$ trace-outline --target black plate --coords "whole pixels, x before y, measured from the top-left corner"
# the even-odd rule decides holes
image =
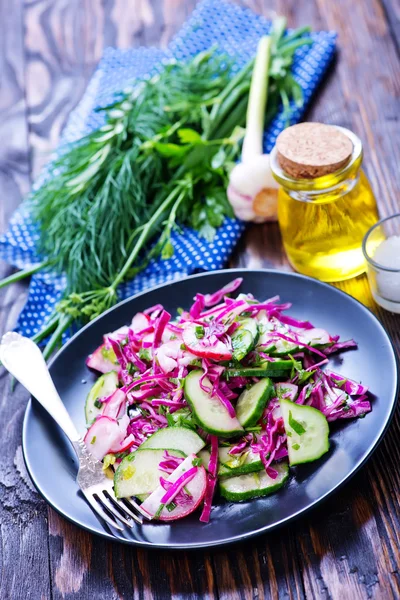
[[[196,292],[212,292],[239,276],[244,278],[242,289],[260,299],[280,294],[282,300],[293,302],[291,314],[300,319],[307,319],[344,339],[355,338],[359,345],[358,350],[345,352],[331,359],[332,368],[368,385],[373,394],[373,411],[364,418],[343,423],[333,428],[329,453],[320,461],[293,469],[290,483],[281,491],[269,497],[238,504],[218,500],[209,524],[200,523],[197,514],[171,524],[144,524],[117,536],[123,542],[144,546],[175,548],[192,548],[218,545],[240,540],[268,531],[303,513],[331,494],[354,474],[375,449],[390,421],[396,401],[398,376],[395,354],[386,332],[371,312],[350,296],[328,285],[306,277],[274,271],[227,270],[194,276],[181,281],[159,287],[124,301],[84,328],[67,343],[52,361],[50,370],[58,390],[73,420],[81,432],[85,431],[84,404],[86,395],[96,376],[85,367],[86,356],[101,343],[103,333],[111,331],[129,322],[134,313],[160,302],[173,314],[179,306],[189,307]],[[30,401],[26,411],[23,430],[23,448],[27,468],[38,490],[51,506],[68,519],[87,530],[114,540],[112,532],[104,528],[80,495],[75,480],[77,468],[75,457],[68,441],[55,423],[36,401]]]

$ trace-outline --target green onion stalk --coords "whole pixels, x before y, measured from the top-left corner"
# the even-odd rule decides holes
[[[44,352],[46,359],[59,346],[63,334],[74,324],[80,325],[95,318],[118,301],[118,285],[135,276],[153,258],[169,259],[174,253],[172,234],[181,224],[192,227],[209,241],[226,218],[235,216],[226,193],[230,173],[240,155],[247,112],[247,130],[243,151],[247,155],[251,136],[260,150],[262,127],[289,98],[301,102],[301,89],[290,73],[294,52],[300,46],[313,43],[304,28],[284,36],[286,21],[280,17],[273,25],[270,35],[262,38],[256,60],[252,59],[235,74],[233,61],[214,47],[200,53],[186,63],[172,61],[159,72],[121,93],[113,104],[102,109],[104,124],[87,136],[68,146],[52,166],[55,173],[32,195],[32,212],[41,229],[38,250],[45,259],[41,264],[13,275],[0,283],[1,287],[47,269],[66,275],[66,288],[61,300],[45,325],[33,338],[38,343],[47,340]]]
[[[270,155],[263,153],[263,138],[265,122],[275,105],[275,100],[271,95],[272,86],[268,85],[269,80],[273,78],[276,68],[276,56],[279,48],[280,61],[292,61],[293,52],[301,41],[297,37],[298,31],[284,38],[284,45],[280,45],[286,24],[284,19],[280,18],[276,23],[274,28],[270,35],[262,37],[259,42],[257,54],[253,71],[246,117],[246,129],[242,147],[241,160],[230,172],[228,191],[228,196],[236,216],[244,221],[263,222],[277,220],[277,203],[278,185],[273,176],[270,164]],[[290,99],[287,84],[279,87],[280,98],[288,118],[290,116]],[[301,106],[303,102],[301,91],[295,84],[293,88],[294,79],[290,74],[286,74],[286,82],[292,85],[291,93],[297,105]]]

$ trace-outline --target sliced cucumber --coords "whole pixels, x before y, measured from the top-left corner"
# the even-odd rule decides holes
[[[283,339],[276,339],[275,337],[275,341],[271,341],[271,348],[266,347],[266,352],[272,356],[276,356],[277,357],[282,356],[286,356],[290,353],[291,354],[301,351],[303,348],[296,344]]]
[[[160,429],[148,438],[141,444],[140,449],[150,448],[157,449],[163,449],[167,447],[171,447],[184,453],[187,455],[192,453],[197,454],[205,445],[204,441],[196,432],[191,429],[183,427],[165,427],[167,428]]]
[[[184,386],[184,393],[187,401],[191,408],[196,421],[206,432],[223,437],[230,437],[242,434],[244,430],[236,417],[231,417],[227,409],[221,401],[216,397],[212,397],[200,388],[200,379],[203,375],[203,371],[199,370],[193,370],[186,376]],[[210,388],[212,387],[208,379],[204,377],[204,385]]]
[[[241,456],[230,455],[229,451],[232,446],[219,448],[219,453],[218,476],[231,476],[259,471],[264,467],[258,453],[255,453],[250,450],[244,452]],[[202,459],[204,468],[208,469],[210,456],[210,452],[208,449],[204,449],[199,453],[199,457]]]
[[[210,450],[206,449],[202,449],[198,454],[199,458],[201,458],[204,468],[208,471],[209,462],[210,458]],[[230,470],[219,462],[218,466],[218,470],[217,474],[218,476],[229,475],[230,471]]]
[[[283,398],[280,402],[287,438],[288,451],[290,464],[294,465],[313,461],[319,458],[329,450],[329,426],[326,418],[321,411],[306,405],[299,405]]]
[[[118,498],[142,495],[152,493],[160,484],[159,477],[167,474],[159,469],[159,464],[164,458],[165,449],[139,449],[130,454],[122,460],[117,469],[114,476],[114,487],[115,493]],[[173,456],[182,457],[186,456],[183,452],[172,449],[168,449],[169,454]]]
[[[258,329],[256,319],[248,318],[242,321],[240,327],[232,334],[231,338],[233,349],[233,356],[237,361],[241,361],[253,348],[255,346],[258,335]]]
[[[256,424],[263,412],[267,403],[274,396],[274,386],[272,382],[269,378],[264,378],[241,393],[237,402],[236,409],[237,417],[241,425],[245,428]]]
[[[118,374],[114,371],[104,374],[98,378],[87,395],[85,406],[85,414],[87,426],[90,426],[98,415],[102,413],[103,408],[102,404],[100,407],[96,405],[100,398],[106,397],[112,394],[118,388]]]
[[[139,494],[137,496],[136,494],[136,498],[141,502],[144,502],[149,496],[151,494]]]
[[[277,339],[273,331],[263,335],[258,346],[261,347],[264,352],[272,356],[284,356],[298,352],[302,352],[307,351],[307,348],[294,342],[290,342],[282,338]],[[324,348],[332,344],[330,336],[325,330],[318,328],[314,328],[309,330],[305,330],[297,334],[299,341],[312,347],[320,348]],[[279,331],[290,337],[294,333],[289,330],[282,329]]]
[[[229,454],[230,447],[221,447],[219,450],[219,454],[220,468],[223,473],[217,473],[220,475],[228,475],[232,476],[242,474],[254,472],[261,470],[263,466],[262,462],[258,453],[255,453],[251,450],[247,450],[241,455],[233,455]]]
[[[208,472],[208,468],[211,454],[209,449],[202,449],[198,454],[199,458],[201,458],[204,467]],[[227,475],[230,473],[230,470],[219,462],[218,467],[218,473],[217,471],[218,476]]]
[[[293,365],[293,361],[282,359],[275,359],[271,361],[263,361],[258,367],[234,367],[226,369],[225,376],[232,377],[236,376],[253,377],[281,377],[289,374]]]
[[[265,470],[260,471],[256,473],[241,475],[233,477],[225,477],[221,478],[219,486],[221,495],[228,500],[236,502],[247,500],[253,498],[270,494],[281,488],[287,480],[289,475],[289,471],[287,463],[277,463],[270,466],[279,472],[276,480],[268,476]]]

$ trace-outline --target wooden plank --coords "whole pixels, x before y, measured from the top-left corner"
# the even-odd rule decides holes
[[[399,508],[394,499],[400,490],[399,476],[397,471],[399,422],[398,415],[374,460],[341,493],[295,525],[231,549],[189,554],[145,551],[109,543],[81,531],[49,509],[49,569],[45,528],[45,507],[18,472],[10,468],[0,472],[1,564],[15,564],[21,577],[6,577],[0,584],[1,597],[22,598],[22,582],[32,597],[77,598],[238,598],[399,598],[398,554]],[[33,0],[25,5],[27,97],[29,105],[29,134],[35,176],[55,144],[69,111],[78,101],[105,45],[127,46],[155,43],[164,46],[195,5],[195,0],[115,0],[111,1]],[[288,15],[291,26],[310,23],[313,27],[338,29],[341,52],[336,71],[329,77],[308,117],[353,127],[366,142],[366,169],[378,194],[382,212],[387,214],[396,208],[400,179],[393,177],[399,155],[395,75],[398,71],[398,57],[393,40],[393,6],[385,0],[387,19],[380,2],[369,0],[354,7],[349,17],[344,0],[332,4],[323,0],[304,3],[283,0],[273,3],[251,0],[240,2],[267,15],[272,7]],[[290,269],[282,249],[278,226],[270,224],[248,229],[232,264]],[[7,176],[0,183],[23,193],[28,189],[26,147],[18,136],[18,160],[12,160],[13,176],[9,178],[10,152],[6,157]],[[16,440],[21,427],[22,409],[26,396],[20,389],[12,406],[5,387],[1,387],[0,420],[13,424],[10,439]],[[13,305],[1,329],[11,328],[24,298],[24,286],[16,286],[0,296],[3,307]],[[338,285],[376,310],[363,277]],[[400,348],[400,322],[383,311],[378,312]],[[15,455],[19,471],[23,472],[20,452],[7,440],[5,464],[11,465]],[[23,59],[13,52],[19,79],[23,78]],[[13,77],[8,77],[7,90],[12,90],[13,106],[18,95]],[[15,201],[10,203],[2,218],[4,224]],[[35,562],[29,560],[35,547]],[[14,8],[21,17],[20,4]]]
[[[56,146],[62,130],[71,111],[79,101],[100,58],[104,48],[108,46],[126,47],[156,44],[163,46],[178,29],[193,8],[194,2],[134,0],[113,0],[105,4],[100,0],[82,2],[78,0],[38,0],[27,4],[25,22],[26,67],[29,134],[29,142],[32,149],[32,174],[36,177]]]
[[[391,32],[392,39],[396,46],[397,53],[400,54],[400,3],[396,0],[381,0],[383,9],[385,13],[385,17]]]
[[[218,592],[220,600],[250,600],[254,598],[262,598],[274,600],[283,599],[299,600],[305,598],[304,589],[299,563],[297,557],[295,534],[293,528],[286,527],[278,531],[254,540],[235,545],[225,550],[218,551],[213,554]]]
[[[81,98],[90,77],[101,56],[105,42],[105,32],[107,28],[107,43],[111,45],[115,44],[115,31],[108,22],[105,28],[105,15],[101,0],[91,2],[78,0],[40,0],[26,4],[25,13],[25,37],[27,89],[26,94],[28,107],[29,141],[32,151],[32,176],[36,178],[42,167],[48,160],[51,152],[55,147],[69,114]]]
[[[0,579],[0,598],[23,598],[32,600],[50,598],[51,592],[49,576],[46,507],[33,487],[26,472],[21,451],[21,433],[23,413],[28,396],[20,386],[10,396],[10,377],[3,371],[0,376],[0,421],[2,425],[0,440],[1,467],[0,472],[0,568],[2,575]],[[0,5],[0,137],[3,142],[0,148],[0,232],[4,231],[11,214],[30,187],[29,149],[27,142],[27,128],[25,94],[23,31],[23,9],[21,1],[7,5],[3,1]],[[13,328],[26,296],[26,285],[16,285],[0,292],[0,332]],[[0,266],[0,279],[9,274],[13,270],[3,262]]]

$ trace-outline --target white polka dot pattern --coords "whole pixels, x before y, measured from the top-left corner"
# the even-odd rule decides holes
[[[166,51],[155,48],[144,48],[124,50],[109,48],[105,50],[103,57],[79,105],[71,114],[62,136],[60,145],[55,154],[59,155],[67,150],[68,144],[102,124],[102,114],[95,111],[95,107],[104,106],[113,101],[118,90],[125,89],[127,83],[161,69],[166,62],[173,58],[184,60],[214,44],[223,52],[234,57],[237,70],[254,54],[259,37],[270,30],[271,23],[247,9],[218,0],[205,0],[199,4],[189,20],[173,40]],[[135,278],[120,287],[118,296],[122,299],[158,284],[175,280],[196,272],[223,268],[244,228],[244,224],[237,220],[227,219],[211,243],[199,237],[197,232],[187,227],[173,234],[174,255],[170,260],[154,260]],[[312,33],[313,45],[300,47],[296,53],[293,68],[293,75],[303,89],[305,104],[301,109],[292,106],[291,123],[299,121],[312,95],[325,73],[334,54],[336,34],[332,32]],[[30,208],[33,201],[28,198],[14,214],[10,222],[8,231],[0,240],[0,257],[20,268],[26,268],[41,262],[36,247],[39,235],[37,225],[32,222]],[[61,296],[65,282],[65,278],[50,272],[40,272],[32,278],[28,300],[18,322],[19,331],[29,336],[35,334],[43,325]],[[266,153],[271,150],[278,135],[285,125],[285,120],[280,112],[273,120],[265,132],[264,145]],[[50,163],[44,170],[35,185],[36,190],[46,178],[56,174]]]

